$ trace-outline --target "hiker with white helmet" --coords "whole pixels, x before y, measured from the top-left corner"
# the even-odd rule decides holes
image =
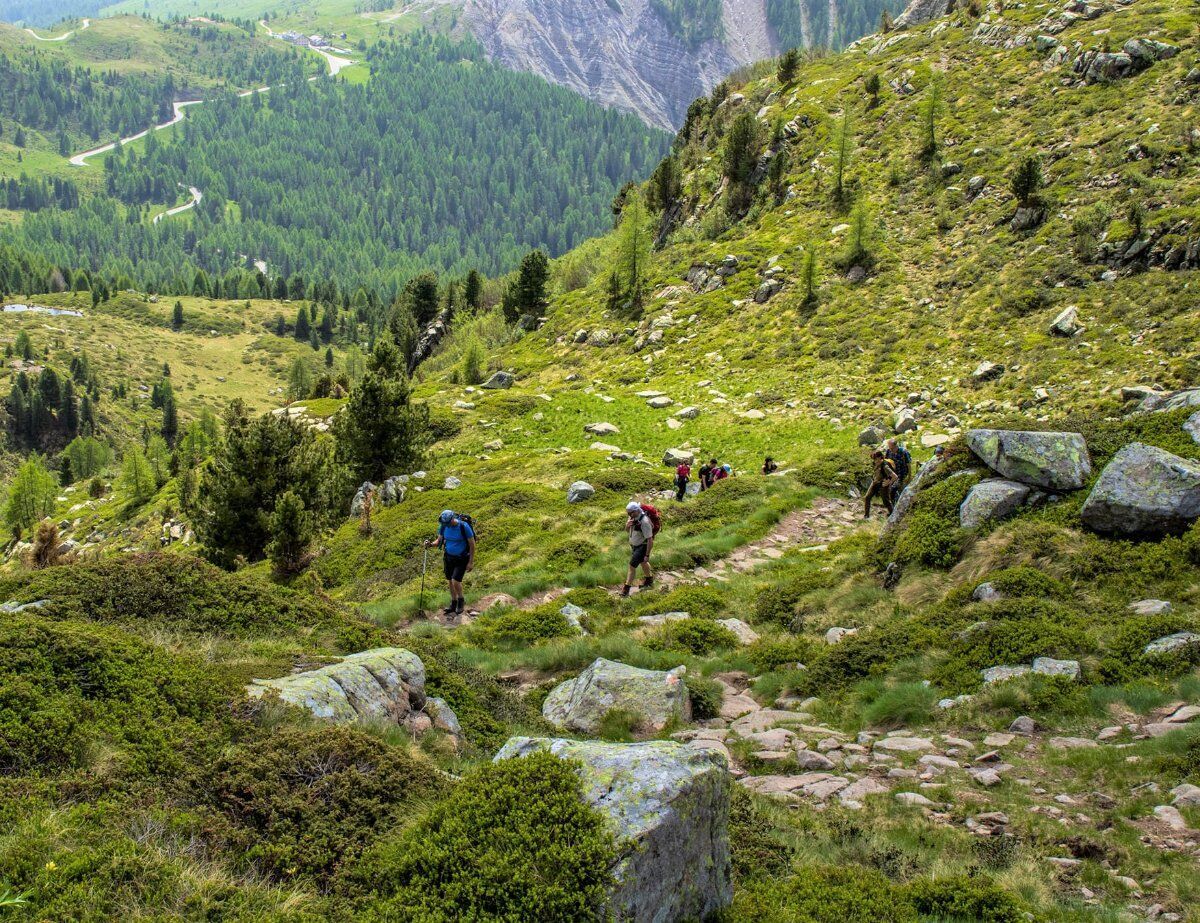
[[[469,517],[460,516],[450,509],[440,513],[438,536],[425,544],[444,548],[444,573],[448,583],[452,603],[443,611],[445,615],[461,614],[465,608],[463,582],[465,575],[473,569],[476,545],[475,534]]]
[[[650,560],[654,539],[661,525],[661,519],[657,510],[652,506],[632,501],[626,507],[628,517],[625,526],[629,536],[631,555],[626,580],[621,593],[622,598],[629,596],[639,565],[643,570],[645,578],[639,589],[647,589],[653,585],[654,578]]]

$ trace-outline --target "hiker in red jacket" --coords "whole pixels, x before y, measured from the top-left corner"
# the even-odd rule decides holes
[[[675,476],[676,498],[679,502],[684,502],[687,486],[690,481],[691,469],[689,463],[683,462],[676,469]]]

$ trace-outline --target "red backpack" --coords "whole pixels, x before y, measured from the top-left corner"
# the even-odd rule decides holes
[[[640,504],[642,512],[650,519],[652,526],[652,534],[656,536],[659,534],[662,524],[662,518],[660,512],[652,505],[645,503]]]

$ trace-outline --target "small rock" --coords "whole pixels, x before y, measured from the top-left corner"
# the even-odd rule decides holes
[[[494,390],[500,390],[512,388],[516,378],[510,373],[505,371],[497,371],[484,382],[480,387],[485,389]]]
[[[1031,718],[1027,716],[1020,716],[1011,723],[1009,727],[1010,732],[1027,736],[1032,735],[1037,729],[1037,723]]]
[[[909,806],[913,806],[932,809],[936,809],[937,805],[932,801],[926,797],[918,793],[910,792],[900,792],[895,795],[895,800],[900,803]]]
[[[1168,601],[1153,599],[1145,599],[1129,604],[1128,610],[1138,615],[1147,616],[1169,614],[1173,609],[1172,604]]]
[[[567,491],[567,502],[573,504],[592,499],[595,494],[595,489],[588,483],[584,481],[577,481],[570,485]]]

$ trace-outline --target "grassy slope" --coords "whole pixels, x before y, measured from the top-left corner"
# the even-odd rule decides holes
[[[1146,199],[1150,225],[1193,217],[1198,174],[1178,139],[1195,112],[1177,82],[1195,62],[1194,40],[1181,5],[1140,0],[1134,7],[1064,32],[1090,46],[1094,29],[1108,28],[1114,46],[1129,35],[1155,35],[1185,46],[1182,55],[1116,87],[1065,88],[1027,49],[996,50],[966,40],[975,23],[957,21],[934,38],[926,27],[877,56],[856,52],[811,62],[767,118],[812,114],[817,125],[793,149],[795,198],[782,207],[761,209],[714,239],[685,230],[653,261],[653,290],[677,284],[692,261],[736,254],[743,266],[727,288],[708,295],[676,293],[652,303],[649,318],[677,300],[659,353],[570,345],[574,330],[636,326],[603,313],[603,275],[554,298],[545,329],[509,346],[496,334],[491,366],[513,369],[519,380],[510,392],[469,391],[451,381],[463,335],[425,368],[418,392],[433,404],[444,437],[430,454],[423,490],[376,516],[370,538],[346,522],[302,584],[354,605],[386,630],[409,623],[419,585],[419,543],[445,505],[476,513],[481,529],[480,565],[469,581],[471,596],[574,586],[570,599],[587,608],[590,638],[572,638],[549,606],[453,632],[418,627],[454,646],[465,661],[533,684],[532,704],[550,682],[603,655],[646,666],[688,664],[691,677],[743,669],[766,704],[786,689],[820,696],[814,716],[844,730],[906,728],[980,739],[1025,712],[1059,733],[1092,734],[1101,726],[1133,721],[1171,700],[1200,700],[1194,665],[1145,665],[1137,656],[1139,634],[1195,625],[1199,536],[1140,545],[1089,537],[1078,525],[1079,496],[977,535],[957,535],[952,506],[922,512],[926,529],[955,540],[949,568],[922,565],[916,537],[881,547],[866,533],[838,541],[824,553],[797,552],[704,591],[656,592],[621,605],[595,587],[621,579],[623,502],[665,488],[670,472],[656,463],[664,448],[687,443],[731,461],[746,474],[682,508],[654,498],[667,513],[659,564],[683,570],[763,535],[785,512],[806,506],[817,488],[841,496],[863,463],[854,445],[859,425],[885,415],[880,401],[926,388],[938,396],[925,428],[945,432],[947,411],[968,423],[1083,426],[1099,463],[1135,437],[1196,457],[1173,417],[1121,423],[1115,387],[1137,381],[1194,384],[1195,275],[1151,272],[1104,284],[1071,254],[1070,221],[1078,208],[1104,200],[1121,216],[1128,188]],[[1145,818],[1179,781],[1199,782],[1196,735],[1184,733],[1119,749],[1062,752],[1014,747],[1004,754],[1031,786],[1010,782],[985,792],[951,775],[922,793],[953,805],[944,819],[925,817],[883,796],[859,812],[737,804],[734,833],[739,897],[730,920],[786,920],[806,888],[828,920],[862,919],[870,896],[891,912],[887,881],[990,881],[1039,920],[1116,920],[1127,906],[1160,903],[1189,920],[1200,897],[1196,865]],[[800,309],[798,247],[819,242],[824,265],[841,244],[830,233],[846,217],[828,204],[832,116],[845,104],[855,107],[858,140],[851,173],[882,229],[877,272],[856,288],[826,269],[816,310]],[[955,63],[944,81],[943,157],[991,180],[991,190],[969,206],[915,160],[921,94],[899,99],[887,88],[869,113],[858,81],[871,70],[925,87],[928,64]],[[656,649],[634,634],[631,616],[678,609],[744,618],[766,639],[746,650],[694,654]],[[269,629],[270,639],[232,640],[210,632],[153,639],[173,651],[204,650],[224,675],[332,648]],[[978,691],[977,667],[1038,652],[1080,658],[1086,673],[1077,687],[1033,682],[1010,683],[948,713],[932,707],[938,696]],[[1031,238],[1013,236],[1002,223],[1013,210],[1004,177],[1030,147],[1046,157],[1052,218]],[[204,902],[224,888],[283,915],[328,911],[310,881],[294,881],[264,897],[225,855],[212,861],[193,899]],[[41,864],[80,852],[89,830],[72,816],[70,829],[27,835],[18,885],[47,895],[56,880]],[[699,203],[713,198],[721,116],[687,156],[688,192]],[[780,255],[790,286],[766,306],[744,304],[768,258]],[[1072,342],[1050,339],[1044,328],[1065,304],[1078,304],[1089,332]],[[964,830],[963,819],[987,809],[1008,812],[1012,837],[982,839]],[[1137,621],[1123,607],[1147,595],[1175,602],[1171,624]],[[983,611],[968,595],[985,578],[1010,588],[1008,608]],[[966,377],[984,357],[1016,366],[997,383],[972,388]],[[600,242],[558,265],[560,280],[580,266],[606,267],[609,242]],[[766,483],[751,473],[767,451],[801,471]],[[876,567],[894,555],[908,562],[895,593],[881,589]],[[567,506],[564,487],[581,477],[601,488],[593,503]],[[651,464],[612,461],[587,446],[596,439],[644,456]],[[1006,638],[957,634],[990,617],[1017,629]],[[778,86],[767,76],[740,90],[756,109]],[[829,649],[821,635],[832,625],[859,627],[860,637]],[[143,895],[132,906],[157,906],[189,890],[167,875],[163,897]],[[996,898],[994,913],[960,903],[962,919],[1015,920]],[[1031,287],[1047,300],[1028,317],[1010,307]],[[1045,858],[1076,854],[1087,860],[1075,873],[1058,873]],[[672,411],[692,403],[702,412],[676,431],[665,424]],[[668,392],[677,405],[654,412],[635,391]],[[1046,812],[1060,792],[1081,802],[1061,820]],[[1140,136],[1155,158],[1129,164],[1123,151]],[[1044,384],[1055,400],[1020,414],[1016,409]],[[600,420],[617,424],[620,435],[591,437],[581,427]],[[194,881],[199,864],[172,856],[171,873]],[[1145,898],[1133,896],[1111,871],[1135,878]],[[17,843],[0,841],[0,857],[13,869]],[[31,831],[52,815],[47,801],[32,812]],[[1007,12],[1011,22],[1033,23],[1040,11]],[[753,774],[776,770],[739,752]],[[1149,779],[1160,785],[1158,798],[1133,788]],[[765,420],[741,422],[738,412],[764,409]],[[448,474],[463,478],[456,492],[439,486]]]

